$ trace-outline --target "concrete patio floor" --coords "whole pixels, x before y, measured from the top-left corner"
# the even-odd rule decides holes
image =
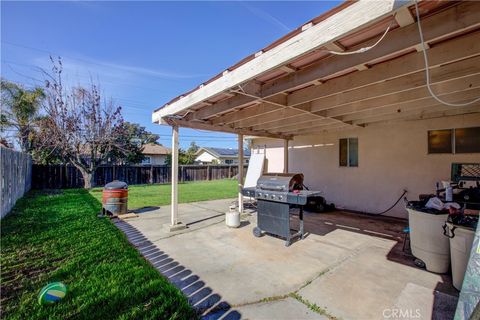
[[[139,217],[116,222],[118,227],[125,232],[130,241],[159,271],[184,292],[198,312],[206,319],[396,319],[391,314],[399,311],[408,312],[416,319],[452,319],[457,293],[452,287],[450,276],[430,273],[414,266],[412,258],[402,252],[403,229],[407,222],[386,218],[375,218],[342,212],[305,215],[307,237],[286,248],[283,240],[270,236],[255,238],[251,232],[256,223],[256,216],[254,212],[244,217],[240,229],[231,229],[224,225],[224,214],[233,199],[183,204],[179,206],[179,220],[187,225],[187,229],[174,233],[164,232],[162,225],[169,222],[171,209],[167,206],[140,213]]]

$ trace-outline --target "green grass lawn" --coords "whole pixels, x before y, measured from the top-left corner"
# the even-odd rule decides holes
[[[220,199],[233,198],[237,195],[238,189],[238,181],[231,179],[227,180],[220,180],[196,182],[182,183],[178,185],[178,194],[180,203]],[[136,186],[129,186],[129,191],[128,208],[133,209],[150,206],[161,206],[170,204],[171,196],[171,185],[144,185]],[[94,188],[91,192],[94,197],[101,201],[101,195],[102,188]]]
[[[54,192],[32,191],[19,201],[10,215],[1,221],[1,318],[10,319],[63,319],[67,318],[84,319],[186,319],[195,317],[184,296],[152,267],[127,241],[124,235],[107,219],[101,219],[96,216],[101,207],[100,201],[101,192],[73,189]],[[179,202],[186,202],[234,197],[236,193],[236,182],[231,180],[180,184],[179,189]],[[129,208],[164,205],[170,202],[170,186],[166,185],[132,186],[129,191]],[[54,305],[40,306],[37,302],[37,294],[42,287],[51,281],[63,281],[68,287],[68,294],[64,300]]]

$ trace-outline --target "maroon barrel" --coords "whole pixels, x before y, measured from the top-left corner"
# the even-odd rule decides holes
[[[127,183],[121,181],[115,180],[105,185],[103,190],[102,197],[102,209],[104,215],[113,216],[117,216],[121,214],[126,214],[128,211],[128,187]]]

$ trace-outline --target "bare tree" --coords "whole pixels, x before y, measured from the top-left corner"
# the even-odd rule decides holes
[[[126,133],[120,107],[115,107],[111,100],[102,100],[98,86],[92,83],[88,88],[78,87],[67,89],[62,82],[62,63],[60,58],[56,61],[52,60],[53,66],[51,74],[47,74],[47,79],[45,87],[46,98],[45,111],[46,115],[39,123],[37,149],[54,154],[77,168],[83,176],[85,188],[90,188],[94,186],[94,174],[98,166],[107,160],[111,153],[121,154],[128,152],[130,140],[124,138]]]

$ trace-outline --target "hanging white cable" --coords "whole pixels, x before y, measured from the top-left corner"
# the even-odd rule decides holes
[[[429,70],[429,66],[424,39],[423,33],[421,25],[419,9],[417,0],[415,0],[415,6],[417,19],[418,29],[420,37],[425,64],[426,84],[429,92],[432,97],[439,102],[448,106],[457,107],[461,107],[470,105],[475,103],[480,102],[480,97],[473,100],[467,103],[451,103],[440,99],[433,91],[431,87]]]
[[[368,51],[378,45],[383,39],[391,28],[392,24],[390,24],[385,31],[378,41],[373,44],[372,46],[364,47],[354,51],[346,52],[339,52],[335,51],[327,50],[326,51],[332,54],[339,55],[348,55],[362,53]]]

